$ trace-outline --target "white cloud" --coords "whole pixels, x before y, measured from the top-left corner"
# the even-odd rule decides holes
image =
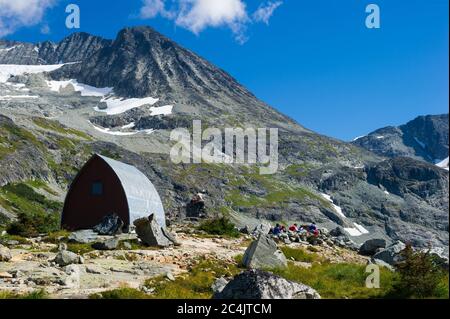
[[[46,10],[50,8],[55,4],[57,0],[0,0],[0,36],[3,36],[14,33],[18,29],[22,27],[33,26],[40,23]]]
[[[262,22],[268,25],[269,21],[273,14],[276,9],[284,3],[282,1],[278,1],[274,2],[269,1],[268,3],[260,5],[260,7],[254,12],[253,16],[253,20],[256,22]]]
[[[174,17],[174,13],[165,9],[165,1],[163,0],[143,0],[143,5],[140,11],[140,17],[143,19],[148,19],[156,17],[158,15],[160,15],[166,18],[172,19]]]
[[[248,21],[248,16],[246,10],[246,6],[244,2],[240,0],[181,0],[180,3],[181,7],[175,23],[192,31],[193,33],[198,34],[206,28],[209,27],[214,27],[227,26],[231,28],[235,34],[240,34],[242,27],[242,25]]]
[[[209,27],[226,27],[230,29],[239,43],[245,43],[248,39],[246,34],[247,26],[252,22],[263,22],[267,24],[277,7],[281,5],[283,1],[269,2],[260,6],[251,18],[247,11],[247,6],[244,0],[142,0],[143,5],[140,11],[140,18],[145,19],[155,18],[158,15],[168,19],[173,20],[176,25],[189,30],[197,35]]]

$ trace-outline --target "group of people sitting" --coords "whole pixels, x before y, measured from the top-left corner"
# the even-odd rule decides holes
[[[287,229],[284,225],[277,223],[275,227],[270,229],[270,234],[277,237],[281,237],[289,232],[300,235],[300,236],[305,237],[311,236],[311,235],[316,237],[319,236],[319,231],[317,226],[314,222],[307,226],[305,225],[299,226],[296,222]]]

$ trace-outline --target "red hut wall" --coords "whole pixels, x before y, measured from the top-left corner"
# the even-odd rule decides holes
[[[120,181],[113,170],[99,157],[93,157],[82,169],[72,184],[70,188],[65,201],[61,224],[64,229],[72,230],[89,229],[100,223],[103,218],[108,214],[115,213],[123,220],[126,225],[129,225],[129,214],[126,196]],[[92,191],[93,183],[102,183],[102,190],[101,195],[95,195]]]

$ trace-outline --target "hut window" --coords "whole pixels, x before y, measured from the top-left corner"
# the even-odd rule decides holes
[[[103,195],[103,183],[98,181],[97,181],[92,184],[91,193],[91,194],[95,196],[99,196]]]

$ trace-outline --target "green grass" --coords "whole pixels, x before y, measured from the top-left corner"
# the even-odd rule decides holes
[[[364,265],[348,264],[334,264],[328,263],[320,264],[314,263],[311,268],[303,268],[290,263],[286,269],[273,269],[272,272],[284,278],[305,284],[317,290],[321,297],[327,299],[343,299],[347,298],[352,299],[384,298],[388,293],[391,290],[396,274],[384,268],[381,268],[380,275],[380,289],[374,289],[366,288],[365,283],[366,279],[369,274],[365,272],[366,267]]]
[[[80,131],[74,129],[68,128],[56,121],[38,117],[34,118],[33,119],[33,123],[39,127],[43,129],[48,130],[62,134],[67,135],[71,135],[87,140],[92,140],[92,138],[88,135],[87,134]]]
[[[311,252],[308,252],[302,248],[293,248],[286,246],[284,246],[280,248],[286,257],[288,259],[301,262],[305,262],[310,263],[320,261],[324,260],[323,259],[319,254]]]
[[[235,226],[229,219],[225,217],[218,218],[204,221],[199,227],[199,230],[205,231],[207,233],[211,235],[215,235],[231,237],[236,238],[240,236],[239,231],[235,227]]]
[[[27,143],[36,146],[41,149],[43,149],[42,143],[30,132],[18,126],[11,124],[5,124],[0,127],[0,159],[2,159],[6,156],[14,152],[23,145]]]
[[[118,288],[120,289],[116,289],[99,293],[90,295],[88,299],[150,299],[150,296],[139,290],[131,288]]]
[[[20,244],[18,245],[26,245],[30,243],[30,242],[28,239],[21,236],[15,235],[6,234],[6,235],[0,237],[0,243],[4,244],[8,242],[9,241],[16,241]]]
[[[58,196],[58,193],[48,186],[48,184],[42,180],[37,179],[33,180],[25,181],[24,183],[29,186],[35,189],[39,189],[43,190],[49,194],[56,196]]]
[[[9,211],[18,214],[18,220],[8,225],[8,233],[25,237],[34,236],[43,233],[48,233],[59,229],[59,215],[62,209],[62,203],[50,200],[43,195],[38,193],[31,187],[25,183],[9,184],[0,188],[0,205]]]
[[[235,265],[219,261],[214,261],[200,260],[199,264],[193,267],[191,271],[187,274],[176,278],[175,281],[169,281],[163,276],[156,278],[147,280],[145,284],[146,287],[155,289],[155,291],[151,298],[162,299],[210,299],[213,294],[211,287],[217,278],[224,276],[233,276],[243,271]]]
[[[3,299],[48,299],[49,297],[48,293],[44,290],[38,290],[33,292],[25,294],[18,294],[9,292],[1,291],[0,292],[0,300]]]

